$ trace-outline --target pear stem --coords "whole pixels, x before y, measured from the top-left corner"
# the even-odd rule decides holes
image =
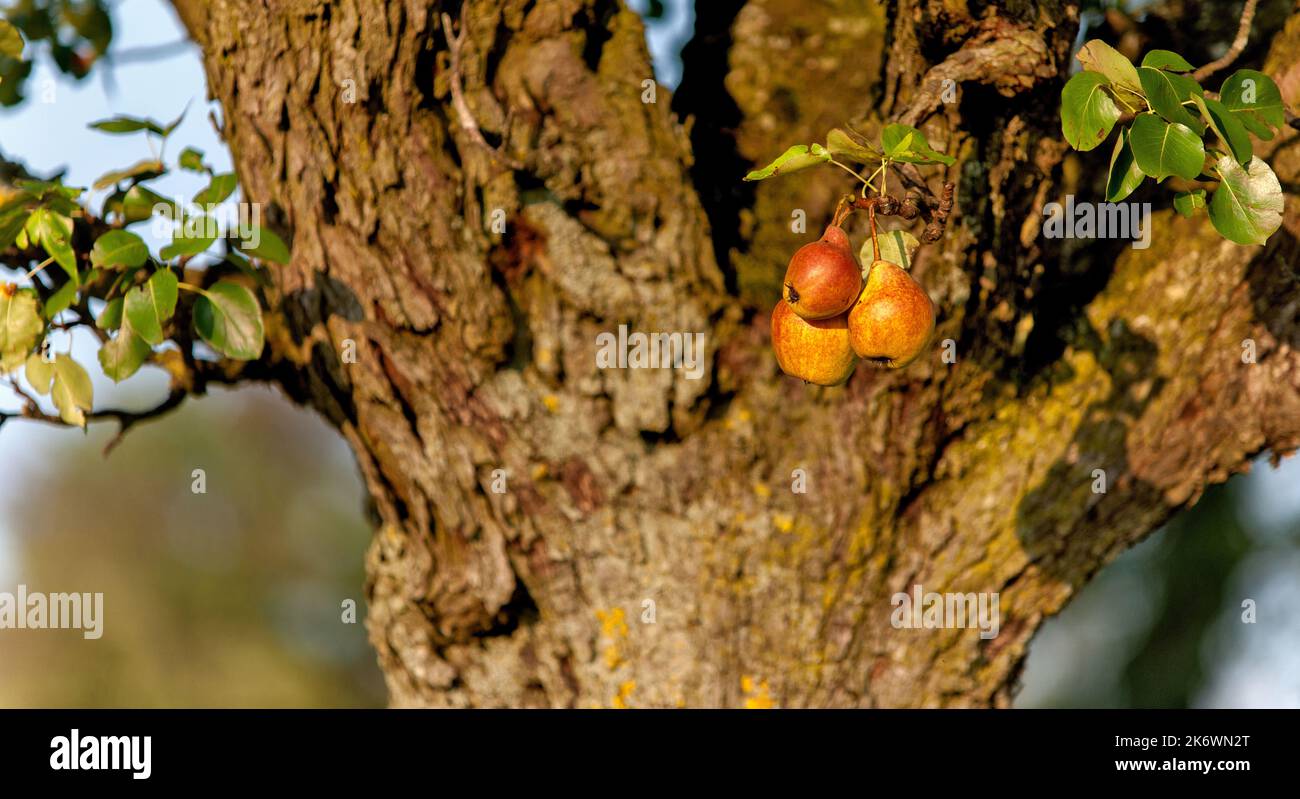
[[[853,197],[850,195],[840,198],[834,213],[831,224],[835,226],[842,226],[843,221],[855,211]]]
[[[875,216],[876,204],[868,205],[868,213],[875,261],[880,261],[880,253]]]

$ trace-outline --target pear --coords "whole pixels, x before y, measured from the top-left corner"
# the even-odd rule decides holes
[[[780,366],[785,373],[811,383],[828,386],[841,384],[852,374],[856,361],[849,340],[847,315],[843,314],[826,320],[809,320],[799,316],[788,302],[780,300],[773,312],[771,321],[773,349]]]
[[[794,255],[789,263],[783,285],[783,298],[797,314],[806,319],[825,319],[840,315],[851,308],[862,287],[861,268],[852,249],[847,235],[841,227],[833,224],[827,227],[821,239],[803,246]]]
[[[901,267],[891,262],[876,260],[868,272],[866,284],[848,316],[848,328],[851,347],[858,356],[889,368],[900,368],[912,362],[922,351],[932,335],[935,324],[934,306],[924,289]]]

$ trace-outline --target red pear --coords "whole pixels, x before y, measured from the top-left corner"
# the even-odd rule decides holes
[[[783,298],[798,315],[806,319],[825,319],[845,313],[852,307],[862,288],[861,268],[853,252],[847,235],[842,228],[833,224],[827,227],[821,239],[803,246],[793,256],[788,266],[783,285]]]
[[[773,349],[782,370],[788,374],[819,385],[838,385],[849,378],[856,362],[849,340],[846,314],[825,320],[809,320],[799,316],[788,302],[780,300],[773,312],[771,324]]]
[[[890,368],[901,368],[914,360],[928,343],[935,327],[935,313],[933,304],[923,288],[901,266],[879,259],[873,263],[860,296],[848,316],[848,328],[851,345],[856,355]]]

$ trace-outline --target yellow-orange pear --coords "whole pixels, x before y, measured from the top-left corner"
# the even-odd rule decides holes
[[[853,252],[847,235],[840,226],[832,224],[827,227],[821,239],[803,246],[794,255],[789,263],[783,285],[783,298],[797,314],[806,319],[825,319],[840,315],[851,308],[862,287],[861,268]]]
[[[773,349],[780,366],[785,373],[812,383],[829,386],[842,384],[852,373],[856,360],[849,342],[846,314],[824,320],[808,320],[798,315],[787,301],[780,300],[773,312],[771,325]]]
[[[852,349],[859,356],[890,368],[901,368],[914,360],[928,343],[935,327],[935,313],[933,304],[923,288],[901,266],[877,259],[872,265],[860,296],[848,315],[848,330]]]

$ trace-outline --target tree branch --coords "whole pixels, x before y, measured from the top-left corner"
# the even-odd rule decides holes
[[[110,420],[118,423],[119,427],[118,431],[105,446],[103,453],[106,457],[123,439],[128,429],[141,422],[163,416],[180,405],[189,393],[172,389],[167,398],[154,407],[139,411],[134,411],[119,409],[104,409],[84,414],[88,423]],[[47,413],[41,409],[38,400],[24,389],[15,380],[10,379],[8,387],[24,400],[23,409],[17,413],[0,411],[0,426],[11,419],[27,419],[62,427],[77,427],[67,423],[59,415]]]
[[[1256,10],[1257,0],[1246,0],[1236,36],[1228,50],[1223,56],[1197,69],[1193,74],[1193,78],[1198,82],[1203,80],[1217,71],[1230,65],[1241,53],[1248,42],[1252,23]]]
[[[442,27],[448,43],[451,70],[450,85],[454,106],[462,129],[476,145],[485,150],[494,160],[515,170],[524,169],[523,165],[488,144],[470,110],[463,91],[462,82],[462,51],[467,35],[465,18],[462,13],[460,33],[455,32],[449,15],[444,12],[441,16]]]
[[[948,89],[964,82],[975,81],[993,86],[1002,94],[1009,97],[1026,90],[1041,81],[1055,77],[1057,72],[1041,35],[1034,30],[1017,25],[1000,16],[983,21],[981,30],[943,61],[929,69],[906,108],[896,115],[896,121],[916,127],[941,107],[943,96]]]

